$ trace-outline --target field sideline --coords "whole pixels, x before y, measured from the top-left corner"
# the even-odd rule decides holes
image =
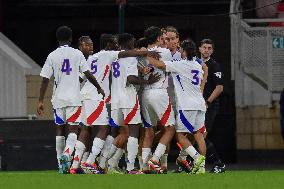
[[[244,189],[248,188],[255,189],[274,189],[284,188],[284,170],[275,170],[271,171],[229,171],[224,174],[212,174],[198,175],[176,174],[171,173],[166,175],[60,175],[54,171],[44,171],[22,172],[0,172],[0,189],[15,189],[19,188],[36,189],[50,188],[54,189],[59,188],[77,189],[88,188],[100,188],[107,189],[111,188],[120,189],[125,189],[129,188],[134,189],[148,189],[152,188],[159,189],[157,188],[166,189],[168,188],[175,189],[189,188],[194,189],[214,189],[212,188],[221,189]]]

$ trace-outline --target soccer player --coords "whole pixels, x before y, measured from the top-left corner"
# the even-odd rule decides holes
[[[91,55],[93,55],[93,43],[92,39],[88,36],[81,36],[78,40],[78,45],[79,49],[83,54],[86,60],[88,60],[88,57]]]
[[[194,160],[194,166],[191,173],[205,173],[205,169],[200,169],[200,165],[201,166],[205,165],[205,161],[206,147],[202,132],[200,130],[204,124],[206,107],[205,102],[202,95],[200,87],[201,80],[203,76],[203,72],[201,62],[195,58],[196,52],[196,47],[194,42],[190,40],[187,40],[182,42],[181,46],[182,60],[176,61],[160,61],[152,58],[148,58],[149,62],[154,66],[172,73],[173,75],[174,86],[177,102],[177,107],[178,113],[176,131],[176,138],[178,142],[183,148]],[[198,145],[199,149],[199,154],[196,150],[185,135],[185,133],[192,133]]]
[[[166,152],[166,146],[171,140],[174,135],[175,130],[173,126],[174,126],[175,120],[167,90],[168,84],[168,75],[162,70],[156,68],[152,68],[153,73],[158,73],[162,76],[159,81],[151,85],[145,85],[142,94],[142,111],[145,133],[142,148],[142,158],[145,172],[149,168],[152,170],[159,172],[161,171],[160,163],[159,163],[161,156]],[[147,40],[148,44],[148,50],[153,51],[160,52],[161,60],[165,61],[169,61],[172,59],[170,51],[168,49],[160,47],[162,43],[162,32],[160,28],[153,26],[145,30],[144,35]],[[158,121],[162,127],[163,136],[160,138],[159,143],[156,149],[152,158],[150,159],[152,145],[154,137],[154,131],[153,126],[156,126]],[[146,78],[150,75],[146,75],[145,78]],[[147,168],[146,165],[150,166]]]
[[[166,32],[166,39],[168,40],[167,47],[171,52],[173,60],[180,60],[181,58],[181,53],[179,51],[179,35],[178,31],[175,27],[171,26],[168,26],[165,28]]]
[[[128,58],[120,59],[112,63],[112,80],[111,91],[112,95],[111,102],[111,116],[110,123],[112,127],[117,127],[121,126],[119,135],[115,139],[112,144],[108,158],[112,157],[118,148],[123,148],[127,141],[127,170],[129,174],[139,174],[140,172],[134,169],[134,165],[135,161],[138,151],[138,147],[139,125],[141,121],[140,109],[138,99],[137,92],[134,85],[152,84],[159,80],[160,75],[156,74],[151,74],[147,80],[142,78],[138,78],[137,58]],[[134,36],[126,33],[119,35],[119,44],[122,50],[128,50],[134,48]]]
[[[56,37],[59,44],[58,48],[49,54],[43,67],[40,76],[43,78],[41,83],[40,94],[37,111],[40,116],[44,113],[44,105],[43,101],[49,80],[53,74],[54,76],[54,83],[53,94],[51,102],[53,107],[54,117],[56,125],[56,147],[57,157],[59,164],[59,173],[68,173],[70,166],[70,157],[74,150],[74,147],[77,140],[77,131],[80,120],[78,120],[81,112],[81,102],[79,76],[80,72],[85,74],[86,78],[95,86],[99,94],[104,96],[104,92],[89,70],[82,52],[76,49],[69,47],[72,41],[72,30],[66,26],[61,26],[56,31]],[[64,126],[67,123],[69,132],[65,146]]]
[[[93,55],[93,43],[92,39],[88,36],[81,36],[78,40],[78,47],[81,52],[82,52],[86,60],[88,60],[89,56]],[[91,141],[90,140],[87,142],[86,149],[87,149],[84,153],[82,158],[82,162],[85,162],[87,159],[89,155],[89,150]],[[84,77],[81,73],[80,77],[81,87],[85,85],[86,79],[84,81]],[[91,128],[89,128],[90,136],[91,134]]]
[[[203,39],[200,44],[199,50],[203,61],[208,67],[208,78],[204,88],[204,92],[203,96],[206,101],[207,111],[205,117],[205,124],[207,133],[210,133],[214,127],[213,123],[217,114],[219,110],[220,102],[219,97],[223,90],[223,86],[222,73],[219,63],[214,60],[211,56],[214,50],[214,42],[210,39]],[[210,172],[213,173],[220,173],[225,172],[225,164],[223,163],[216,150],[213,143],[208,139],[207,134],[205,134],[205,139],[207,147],[207,155],[208,159],[212,161],[215,164]]]

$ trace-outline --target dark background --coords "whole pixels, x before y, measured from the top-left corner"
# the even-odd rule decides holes
[[[142,37],[144,29],[149,26],[154,25],[161,27],[169,25],[175,26],[179,31],[181,40],[189,37],[198,43],[202,38],[211,38],[215,43],[215,52],[213,57],[221,64],[224,74],[225,86],[224,91],[221,97],[221,109],[217,117],[215,125],[215,130],[211,133],[211,137],[221,155],[226,162],[236,162],[235,114],[234,99],[234,84],[231,80],[230,45],[230,21],[229,14],[230,0],[179,0],[175,1],[169,0],[128,0],[125,10],[125,31],[133,34],[138,38]],[[73,46],[77,47],[77,39],[82,35],[89,35],[93,39],[95,51],[97,51],[99,46],[98,42],[99,36],[103,33],[118,33],[118,6],[114,0],[6,0],[0,0],[0,30],[26,53],[37,63],[42,66],[48,54],[58,46],[55,37],[55,31],[58,26],[63,25],[69,25],[73,30]],[[23,146],[28,138],[21,137]],[[0,130],[0,137],[5,138],[6,137]],[[27,130],[32,127],[26,127]],[[32,128],[29,132],[33,132]]]

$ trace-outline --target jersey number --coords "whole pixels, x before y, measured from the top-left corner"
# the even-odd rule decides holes
[[[64,59],[61,70],[63,73],[66,72],[66,75],[70,75],[70,73],[72,70],[71,66],[70,68],[70,63],[69,59]]]
[[[97,59],[96,59],[92,61],[91,65],[91,69],[93,76],[97,71],[97,67],[96,62],[97,64]]]
[[[197,70],[191,70],[191,72],[193,75],[193,81],[191,83],[195,85],[198,85],[199,83],[199,76],[198,78],[199,71]]]
[[[114,62],[112,63],[113,71],[113,75],[116,79],[117,78],[120,76],[120,71],[119,70],[120,66],[118,62]]]

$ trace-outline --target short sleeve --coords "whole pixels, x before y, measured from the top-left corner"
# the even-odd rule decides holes
[[[111,59],[112,57],[112,62],[118,59],[118,55],[120,51],[111,51],[109,52],[110,54]]]
[[[80,59],[80,73],[83,73],[87,71],[88,69],[89,71],[89,67],[85,58],[83,54],[81,52],[79,53]]]
[[[50,79],[53,74],[53,71],[52,62],[49,56],[48,56],[43,67],[41,71],[40,76],[43,77]]]
[[[223,77],[220,65],[216,62],[215,63],[212,70],[213,70],[213,79],[216,85],[223,85]]]
[[[166,72],[174,72],[172,73],[177,72],[178,72],[178,71],[180,67],[179,65],[181,65],[176,62],[178,61],[166,61],[164,62],[166,67]]]
[[[134,57],[127,67],[127,76],[133,75],[134,76],[138,76],[138,72],[137,63],[136,57],[135,59]]]

